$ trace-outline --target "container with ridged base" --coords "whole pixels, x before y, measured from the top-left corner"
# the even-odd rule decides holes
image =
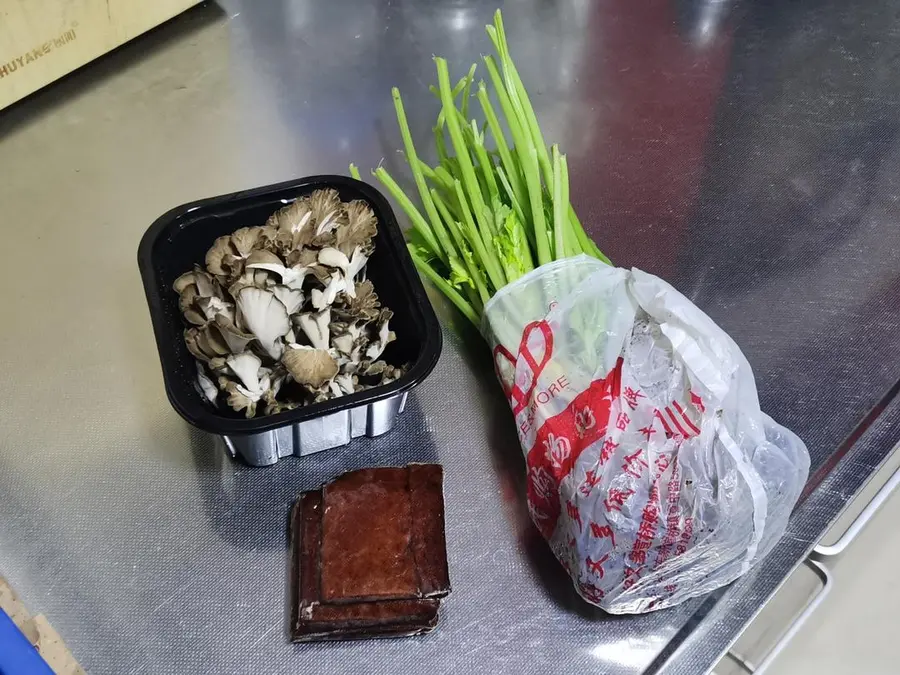
[[[280,458],[290,456],[303,456],[348,444],[351,440],[362,436],[375,437],[390,431],[405,407],[407,393],[405,392],[384,400],[326,415],[300,423],[260,433],[240,436],[223,436],[226,446],[232,455],[253,466],[266,466],[276,463]]]
[[[153,324],[167,395],[175,410],[195,427],[224,437],[231,452],[253,466],[273,465],[281,457],[306,455],[346,444],[358,436],[378,436],[390,430],[402,410],[409,390],[421,382],[433,369],[441,352],[442,338],[439,324],[406,248],[402,234],[390,206],[375,187],[343,176],[316,176],[186,204],[163,214],[146,232],[139,246],[138,261]],[[390,324],[398,339],[390,343],[382,356],[389,364],[408,364],[407,372],[397,380],[356,393],[269,416],[246,417],[223,406],[213,407],[203,399],[196,384],[196,363],[182,339],[185,327],[172,284],[177,277],[196,263],[203,264],[204,256],[216,238],[243,227],[263,224],[272,213],[297,198],[323,188],[336,188],[342,200],[363,199],[371,205],[379,222],[374,251],[365,268],[383,305],[395,312]]]

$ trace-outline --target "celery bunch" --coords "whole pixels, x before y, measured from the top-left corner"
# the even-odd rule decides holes
[[[420,160],[414,147],[399,90],[395,87],[392,93],[405,152],[418,191],[419,207],[404,193],[383,166],[372,172],[393,196],[412,222],[408,246],[416,267],[476,325],[480,326],[483,307],[496,291],[546,262],[585,253],[608,263],[608,259],[587,236],[570,203],[567,161],[555,144],[548,150],[538,125],[535,113],[509,52],[500,11],[496,11],[493,24],[486,27],[497,56],[483,57],[511,143],[508,139],[484,81],[479,81],[475,95],[484,117],[483,126],[467,116],[476,65],[453,87],[445,59],[436,57],[438,88],[431,88],[442,104],[433,132],[440,164],[433,168]],[[351,164],[351,174],[359,179],[359,172]],[[488,148],[488,137],[493,138],[493,149]],[[453,153],[448,151],[447,136]]]

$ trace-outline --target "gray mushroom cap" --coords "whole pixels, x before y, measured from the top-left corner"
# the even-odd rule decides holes
[[[199,361],[197,364],[197,382],[202,396],[211,404],[215,406],[218,395],[218,390],[214,382],[206,374],[205,370]]]
[[[219,314],[216,318],[216,325],[222,337],[227,344],[231,353],[235,354],[243,352],[251,341],[255,339],[253,334],[242,331],[233,323],[224,316]]]
[[[269,271],[281,277],[282,284],[292,289],[301,290],[305,278],[311,271],[309,267],[300,264],[289,267],[276,255],[269,251],[255,251],[248,259],[246,266],[250,269],[257,269]]]
[[[261,396],[260,383],[260,369],[262,365],[262,361],[256,355],[249,352],[243,352],[237,355],[233,355],[227,358],[226,363],[233,373],[239,378],[245,389],[253,393],[259,393]]]
[[[294,380],[301,384],[316,388],[321,387],[338,374],[338,364],[328,350],[296,345],[291,345],[286,349],[282,358],[282,362]]]
[[[331,317],[331,309],[327,307],[319,312],[311,312],[300,314],[297,318],[298,325],[301,330],[306,336],[312,346],[317,349],[328,349],[330,333],[329,328]]]
[[[285,307],[271,292],[253,287],[242,288],[237,298],[237,306],[241,313],[242,319],[249,332],[253,334],[267,354],[272,358],[278,360],[281,356],[284,347],[281,339],[290,329],[290,321]]]
[[[366,359],[375,360],[379,358],[388,344],[396,338],[394,332],[389,329],[389,321],[393,314],[390,310],[383,309],[379,318],[378,333],[377,338],[369,344],[365,351]]]
[[[374,248],[377,223],[373,210],[364,200],[342,203],[336,189],[317,190],[276,211],[263,226],[245,227],[215,240],[206,255],[206,267],[197,266],[173,282],[182,313],[189,325],[184,334],[186,345],[198,362],[197,385],[202,396],[214,405],[221,401],[251,417],[258,413],[273,414],[302,405],[352,393],[397,378],[403,371],[380,360],[386,346],[394,337],[388,326],[391,313],[382,308],[364,269]]]

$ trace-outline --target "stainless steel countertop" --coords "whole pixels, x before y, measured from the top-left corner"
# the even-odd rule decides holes
[[[573,202],[598,241],[619,264],[640,266],[675,283],[733,335],[754,367],[764,409],[805,438],[815,474],[785,538],[760,568],[725,591],[671,610],[635,617],[608,617],[580,602],[528,520],[523,497],[523,465],[512,424],[476,335],[435,295],[447,342],[436,372],[417,389],[393,434],[262,470],[232,464],[211,438],[191,430],[167,404],[135,260],[138,239],[155,216],[182,202],[308,174],[345,171],[350,160],[371,167],[383,157],[395,175],[404,175],[389,89],[398,84],[423,150],[437,108],[426,88],[434,79],[432,53],[446,56],[457,74],[489,46],[482,29],[498,1],[331,0],[327,2],[223,0],[223,7],[200,7],[0,114],[2,235],[0,365],[0,568],[33,611],[45,613],[92,675],[333,672],[697,674],[708,670],[900,438],[900,361],[900,79],[897,75],[896,11],[887,3],[812,2],[732,8],[727,2],[517,1],[504,8],[510,43],[548,138],[558,140],[570,154]],[[437,460],[446,466],[447,537],[453,586],[437,632],[422,639],[296,646],[286,639],[287,512],[297,493],[351,467]]]

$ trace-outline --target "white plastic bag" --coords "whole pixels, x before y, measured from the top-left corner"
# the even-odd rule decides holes
[[[752,370],[736,344],[712,320],[666,282],[645,272],[612,268],[584,255],[544,265],[501,291],[486,305],[484,332],[492,344],[498,377],[511,404],[528,469],[527,496],[531,516],[584,599],[612,613],[638,613],[670,606],[730,583],[765,555],[780,538],[809,472],[809,453],[801,440],[760,411]]]

